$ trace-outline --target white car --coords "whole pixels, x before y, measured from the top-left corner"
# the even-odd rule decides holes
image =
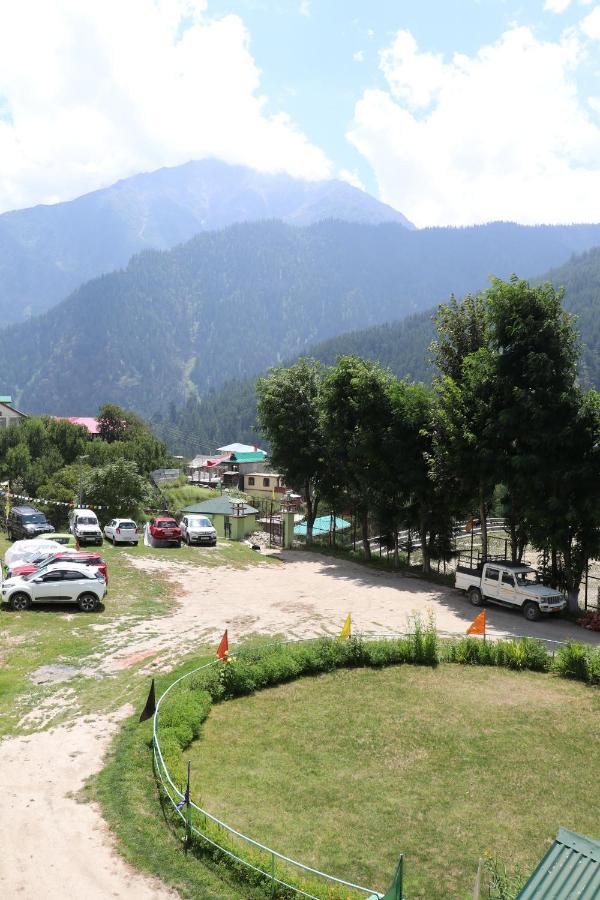
[[[65,561],[53,564],[44,569],[25,576],[14,576],[2,582],[1,589],[2,601],[9,604],[13,610],[24,611],[32,604],[39,603],[55,603],[72,602],[77,604],[82,612],[94,612],[107,592],[106,582],[102,574],[94,567]]]
[[[109,521],[104,528],[104,534],[107,540],[112,541],[114,545],[122,543],[137,545],[139,540],[137,532],[137,525],[132,519],[116,518]]]
[[[210,519],[206,516],[198,514],[185,514],[182,519],[179,526],[182,534],[182,538],[188,545],[197,544],[216,546],[217,540],[217,532]]]

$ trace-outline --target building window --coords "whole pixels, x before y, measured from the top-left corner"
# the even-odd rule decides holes
[[[263,478],[263,487],[269,487],[270,485],[270,479],[268,478]]]
[[[255,484],[255,478],[251,476],[249,476],[248,481],[249,486],[254,486]]]

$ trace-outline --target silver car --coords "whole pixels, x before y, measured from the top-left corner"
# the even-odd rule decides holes
[[[20,611],[26,610],[30,605],[37,603],[58,603],[69,602],[76,603],[83,612],[94,612],[106,594],[106,582],[102,574],[94,567],[65,561],[51,565],[41,571],[37,571],[29,575],[12,577],[2,582],[1,589],[2,601],[8,603],[13,610]]]
[[[217,532],[210,519],[206,516],[198,514],[185,514],[182,519],[179,526],[182,533],[182,538],[188,545],[197,544],[216,546],[217,540]]]
[[[137,545],[138,541],[137,525],[132,519],[116,518],[109,521],[104,528],[104,534],[107,540],[112,541],[114,545],[119,543]]]

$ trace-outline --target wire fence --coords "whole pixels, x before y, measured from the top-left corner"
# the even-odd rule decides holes
[[[188,841],[194,836],[205,847],[219,853],[248,872],[271,891],[271,896],[300,896],[314,900],[367,897],[371,900],[381,900],[384,895],[376,890],[324,872],[283,854],[240,831],[209,812],[192,799],[189,767],[187,787],[184,792],[177,786],[164,758],[160,743],[160,709],[171,693],[191,677],[204,670],[224,663],[216,659],[186,673],[171,683],[157,701],[153,722],[153,757],[155,773],[173,812],[186,829]],[[407,632],[396,633],[362,632],[356,637],[367,640],[395,640],[409,636]],[[557,650],[568,642],[539,638],[552,660]],[[441,641],[450,642],[465,636],[464,632],[435,631]],[[262,646],[310,643],[319,640],[323,636],[299,640],[282,640],[270,642]],[[506,635],[488,633],[487,640],[507,640]],[[526,635],[511,635],[510,640],[518,641],[531,638]],[[325,894],[313,885],[321,883]],[[298,886],[297,880],[302,880],[303,887]],[[283,894],[276,892],[283,889]]]
[[[223,663],[216,659],[185,674],[176,680],[166,689],[157,702],[153,722],[153,753],[154,767],[163,791],[176,815],[185,827],[189,838],[193,835],[203,843],[254,874],[260,880],[271,887],[271,897],[277,897],[276,890],[280,888],[287,892],[284,896],[293,895],[319,900],[324,896],[328,898],[345,898],[365,896],[373,900],[381,900],[383,894],[378,891],[326,873],[285,855],[241,832],[212,814],[193,801],[189,787],[184,793],[177,787],[167,766],[160,745],[159,732],[160,708],[169,694],[184,681],[200,671]],[[321,897],[294,884],[287,874],[294,872],[304,878],[323,883],[327,893]],[[246,848],[246,854],[242,856],[242,848]],[[296,643],[290,641],[272,643]],[[341,890],[332,892],[332,888]]]

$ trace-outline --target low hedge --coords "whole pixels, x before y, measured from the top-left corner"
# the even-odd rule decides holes
[[[562,647],[554,658],[550,657],[543,642],[530,638],[517,640],[439,639],[432,621],[423,626],[418,618],[412,622],[412,633],[399,638],[374,640],[353,637],[345,641],[325,637],[311,642],[242,645],[230,659],[198,671],[180,683],[159,709],[159,739],[162,756],[173,781],[182,793],[185,789],[186,775],[183,753],[200,732],[201,726],[208,716],[211,705],[305,676],[317,675],[348,667],[380,667],[405,664],[436,666],[440,662],[468,665],[480,665],[550,673],[583,681],[591,685],[600,684],[600,649],[574,642]],[[217,863],[226,864],[254,891],[271,896],[272,885],[269,878],[248,868],[227,853],[239,856],[252,866],[270,871],[270,859],[262,851],[241,845],[226,831],[203,819],[201,831],[221,846],[224,852],[193,834],[190,847],[199,855],[208,856]],[[287,867],[283,879],[309,893],[337,900],[356,895],[332,886],[312,883],[309,876],[300,878]],[[284,898],[298,896],[293,890],[277,887],[277,896]]]

